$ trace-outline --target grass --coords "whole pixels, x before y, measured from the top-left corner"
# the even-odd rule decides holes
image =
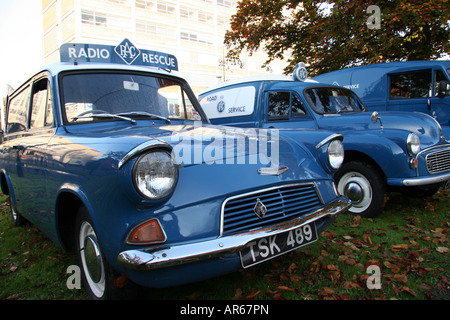
[[[398,194],[391,195],[382,215],[375,219],[362,219],[346,214],[340,215],[332,227],[322,233],[317,242],[257,266],[221,277],[198,283],[172,288],[143,290],[143,299],[171,300],[176,299],[209,300],[373,300],[450,300],[450,272],[448,265],[450,253],[448,236],[450,229],[450,191],[441,191],[432,197],[424,199],[414,199]],[[66,268],[77,263],[74,254],[65,252],[54,244],[34,226],[12,227],[5,196],[0,197],[0,299],[15,300],[19,299],[60,300],[87,299],[83,289],[67,289],[67,281],[70,275]],[[369,289],[367,283],[371,284],[374,273],[369,271],[369,266],[377,266],[380,273],[380,289]]]

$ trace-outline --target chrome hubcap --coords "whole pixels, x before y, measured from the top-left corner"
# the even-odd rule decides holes
[[[344,195],[349,198],[352,202],[352,207],[348,210],[353,213],[360,213],[368,209],[372,202],[373,197],[371,185],[369,181],[365,176],[358,172],[348,172],[342,176],[338,183],[338,190],[340,194]]]
[[[80,253],[82,267],[85,272],[87,283],[95,296],[102,297],[105,291],[105,272],[100,249],[94,229],[89,223],[85,221],[81,225],[79,237]]]

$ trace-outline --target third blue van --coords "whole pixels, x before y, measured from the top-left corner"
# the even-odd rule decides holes
[[[320,82],[342,86],[353,90],[360,98],[369,110],[378,111],[413,111],[426,113],[434,117],[441,125],[445,136],[448,140],[450,136],[450,61],[440,60],[432,61],[411,61],[384,63],[356,67],[339,70],[317,76],[313,79]]]

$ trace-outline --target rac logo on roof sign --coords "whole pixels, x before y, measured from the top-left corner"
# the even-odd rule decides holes
[[[139,49],[131,43],[128,39],[124,39],[119,45],[115,46],[92,44],[68,43],[61,45],[60,50],[60,58],[61,62],[71,62],[76,63],[80,62],[103,63],[114,63],[132,65],[137,65],[154,67],[171,70],[178,71],[178,63],[176,57],[166,53],[148,50]]]
[[[119,45],[115,47],[115,51],[122,59],[126,64],[130,65],[140,54],[141,53],[139,49],[134,46],[128,39],[124,39]]]

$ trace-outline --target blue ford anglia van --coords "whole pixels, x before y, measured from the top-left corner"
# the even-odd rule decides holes
[[[369,112],[354,92],[345,88],[321,83],[305,78],[306,68],[298,67],[293,76],[260,76],[228,81],[206,90],[199,95],[201,106],[213,124],[247,127],[274,128],[290,131],[297,129],[307,132],[311,130],[328,130],[342,134],[344,138],[345,159],[344,163],[335,175],[338,191],[352,200],[352,206],[348,212],[365,217],[376,217],[381,213],[385,202],[385,194],[390,191],[403,191],[410,195],[423,196],[434,194],[440,187],[450,179],[450,144],[446,142],[439,124],[433,117],[422,113],[400,112]]]
[[[438,60],[430,61],[409,61],[375,64],[339,70],[314,77],[313,79],[320,82],[338,85],[351,89],[357,94],[368,109],[374,111],[393,111],[422,112],[435,117],[440,124],[447,139],[450,137],[450,61]]]
[[[327,132],[284,132],[280,134],[275,130],[246,130],[210,125],[187,82],[173,72],[177,67],[175,57],[137,49],[127,39],[123,45],[115,47],[74,44],[61,46],[61,61],[45,67],[8,96],[5,135],[0,150],[0,179],[2,192],[8,196],[14,225],[19,225],[26,221],[33,223],[61,247],[76,250],[84,286],[91,299],[102,299],[129,296],[128,286],[119,289],[113,285],[115,277],[125,275],[134,284],[155,288],[173,286],[206,279],[251,266],[317,240],[320,233],[331,225],[337,214],[346,211],[351,205],[348,199],[338,194],[332,176],[343,161],[342,136]]]

